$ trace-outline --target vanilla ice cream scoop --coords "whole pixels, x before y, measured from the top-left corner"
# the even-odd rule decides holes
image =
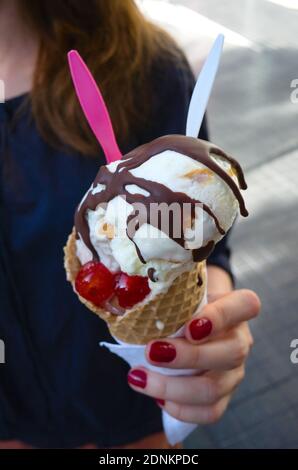
[[[77,256],[82,264],[92,260],[99,260],[112,272],[120,271],[132,275],[148,276],[150,280],[151,298],[168,289],[175,278],[183,272],[189,270],[194,263],[207,258],[216,244],[230,228],[239,210],[243,216],[248,216],[240,190],[247,188],[240,165],[219,148],[207,142],[191,137],[175,135],[161,137],[137,148],[126,155],[120,160],[100,168],[98,175],[76,211],[75,222],[77,237]]]

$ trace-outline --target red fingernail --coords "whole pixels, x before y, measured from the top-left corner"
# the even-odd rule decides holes
[[[155,362],[170,362],[174,360],[176,356],[176,350],[174,346],[170,343],[163,341],[157,341],[152,344],[150,348],[149,355],[150,359]]]
[[[160,406],[164,406],[165,404],[165,400],[161,399],[155,399],[156,403]]]
[[[137,369],[136,369],[129,371],[127,378],[128,382],[128,383],[141,388],[145,388],[146,387],[147,379],[147,375],[145,371]]]
[[[191,335],[194,340],[200,340],[206,337],[211,333],[212,327],[212,323],[209,319],[205,318],[197,318],[192,321],[189,326],[190,333]]]

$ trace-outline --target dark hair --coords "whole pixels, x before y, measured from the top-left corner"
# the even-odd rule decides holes
[[[35,71],[32,91],[30,96],[34,118],[43,137],[54,146],[68,146],[87,155],[96,155],[98,151],[98,144],[85,120],[75,95],[67,64],[67,52],[71,49],[77,49],[87,64],[100,87],[109,110],[118,141],[123,142],[128,133],[146,125],[150,116],[150,101],[151,85],[150,72],[153,62],[167,56],[175,60],[180,53],[172,40],[165,32],[147,20],[142,14],[133,0],[88,0],[87,3],[81,0],[18,0],[22,16],[37,34],[40,42],[38,58]]]

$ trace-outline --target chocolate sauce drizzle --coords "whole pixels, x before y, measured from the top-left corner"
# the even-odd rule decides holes
[[[158,280],[157,276],[156,275],[156,270],[152,267],[148,269],[147,274],[149,279],[153,282],[157,282]]]
[[[150,219],[150,205],[154,203],[159,204],[163,202],[169,205],[173,203],[179,203],[181,219],[180,227],[183,227],[184,216],[183,211],[184,205],[188,203],[191,210],[191,218],[194,219],[196,204],[201,204],[202,208],[212,218],[219,233],[224,235],[225,231],[221,226],[218,219],[209,206],[198,200],[193,199],[184,193],[173,191],[162,184],[131,175],[130,171],[137,168],[155,155],[167,150],[171,150],[185,155],[201,163],[219,176],[229,186],[239,203],[240,213],[244,216],[248,215],[243,198],[239,189],[246,189],[247,187],[242,170],[237,161],[225,154],[222,150],[208,142],[193,138],[179,135],[170,135],[158,138],[133,150],[123,157],[115,172],[111,173],[106,166],[101,167],[88,194],[77,210],[75,216],[75,226],[78,239],[79,235],[92,253],[94,260],[98,260],[98,255],[91,242],[86,215],[87,210],[95,210],[98,205],[107,203],[117,196],[125,196],[127,202],[133,206],[133,211],[127,219],[127,224],[130,228],[126,235],[135,243],[137,255],[142,263],[146,262],[133,239],[135,233],[145,222],[154,225],[159,231],[163,229],[160,218],[155,221]],[[206,246],[192,250],[193,261],[198,262],[207,258],[214,248],[214,241],[210,241]],[[235,182],[231,176],[226,172],[211,158],[212,154],[222,157],[230,163],[236,174],[239,186]],[[185,249],[185,244],[183,228],[179,237],[174,236],[174,227],[173,218],[170,217],[169,230],[168,236]],[[132,194],[127,191],[127,186],[135,184],[150,195]],[[91,191],[99,184],[105,185],[105,189],[95,194]],[[140,214],[140,203],[144,209]]]

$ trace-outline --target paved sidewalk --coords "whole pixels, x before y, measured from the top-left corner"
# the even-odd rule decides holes
[[[249,187],[247,198],[250,217],[239,222],[234,230],[232,241],[234,251],[233,262],[239,285],[255,289],[260,295],[263,305],[262,315],[251,324],[255,339],[255,346],[247,365],[246,379],[235,396],[229,411],[221,422],[213,426],[201,427],[187,440],[187,447],[195,448],[298,448],[298,366],[290,363],[290,342],[298,336],[298,111],[298,105],[291,102],[291,81],[298,78],[298,41],[297,36],[298,10],[285,8],[267,0],[180,0],[171,2],[189,6],[219,24],[237,33],[250,41],[253,46],[228,48],[224,55],[209,109],[209,118],[212,140],[240,160],[246,170]]]

